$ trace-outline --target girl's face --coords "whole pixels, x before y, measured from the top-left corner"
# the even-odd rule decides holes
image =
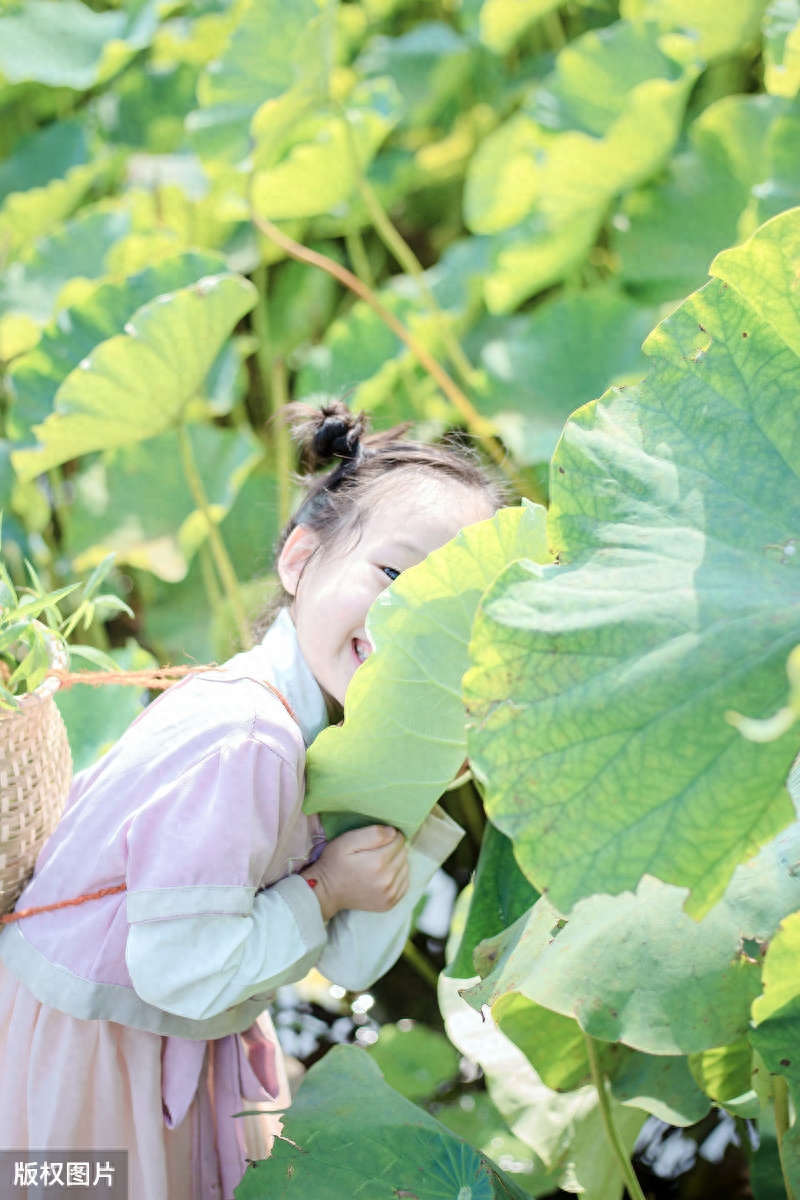
[[[431,552],[452,539],[464,526],[491,517],[494,511],[485,497],[455,482],[432,481],[422,494],[385,496],[368,509],[359,540],[354,544],[345,536],[340,547],[325,548],[313,532],[299,525],[287,539],[278,561],[278,572],[285,590],[294,596],[291,608],[301,652],[321,688],[342,705],[350,679],[371,650],[365,631],[366,614],[376,598],[401,572],[421,562]]]

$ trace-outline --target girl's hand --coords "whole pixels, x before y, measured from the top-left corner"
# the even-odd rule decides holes
[[[346,833],[328,843],[317,861],[300,873],[303,877],[317,879],[315,892],[321,908],[323,919],[327,921],[337,912],[344,909],[357,909],[380,912],[390,910],[401,898],[408,888],[408,865],[406,841],[400,832],[390,826],[374,825]]]

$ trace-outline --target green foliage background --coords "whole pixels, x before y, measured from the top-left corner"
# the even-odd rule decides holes
[[[784,665],[797,642],[798,308],[800,165],[800,2],[792,0],[316,0],[3,0],[0,9],[0,482],[6,565],[19,586],[27,557],[51,591],[116,554],[112,586],[134,609],[79,634],[126,666],[222,658],[245,643],[270,588],[271,546],[294,501],[292,450],[276,417],[287,400],[347,395],[381,427],[409,420],[424,437],[456,429],[480,442],[534,506],[472,532],[405,576],[370,616],[376,652],[358,682],[344,728],[329,730],[310,755],[310,807],[393,816],[393,791],[376,783],[411,759],[420,766],[411,831],[468,752],[491,821],[451,974],[482,979],[468,999],[487,1005],[536,1075],[537,1133],[490,1056],[476,1045],[498,1110],[535,1152],[534,1194],[561,1182],[604,1200],[620,1194],[625,1166],[600,1137],[609,1111],[628,1150],[646,1113],[689,1124],[714,1103],[777,1128],[787,1186],[800,1194],[798,1127],[786,1129],[800,1043],[795,960],[797,835],[785,782],[796,748],[797,681]],[[135,708],[122,690],[63,699],[77,764],[88,765],[126,726]],[[380,703],[381,661],[400,667],[416,698],[414,720],[388,702],[380,728],[367,714]],[[334,803],[340,766],[358,744],[373,747],[369,773]],[[426,619],[448,625],[437,679],[429,678]],[[478,1156],[460,1164],[488,1196],[507,1184]],[[286,255],[286,236],[322,256],[328,272]],[[447,745],[421,749],[433,713],[447,726]],[[457,1021],[452,991],[442,1001],[454,1041]],[[332,1088],[332,1066],[307,1086]],[[450,376],[431,375],[426,354]]]

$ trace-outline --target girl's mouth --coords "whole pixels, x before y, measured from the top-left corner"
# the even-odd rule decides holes
[[[371,652],[371,647],[369,643],[363,640],[356,638],[352,638],[352,644],[353,652],[359,665],[364,662]]]

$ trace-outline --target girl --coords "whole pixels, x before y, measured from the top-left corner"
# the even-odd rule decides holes
[[[455,449],[399,440],[398,431],[365,437],[364,420],[338,403],[308,416],[300,432],[307,468],[336,459],[336,467],[310,482],[308,494],[280,540],[277,567],[283,604],[260,644],[215,671],[185,679],[152,703],[101,760],[75,778],[60,824],[42,852],[18,908],[40,906],[125,882],[126,892],[26,918],[0,932],[0,1139],[9,1150],[128,1149],[130,1200],[231,1200],[249,1157],[264,1157],[280,1124],[275,1116],[232,1118],[261,1100],[263,1113],[289,1103],[285,1071],[266,1007],[277,986],[301,979],[312,966],[347,989],[363,989],[387,970],[405,945],[412,910],[433,873],[459,840],[462,832],[437,808],[410,845],[391,827],[371,825],[326,842],[320,821],[302,813],[305,749],[328,721],[329,705],[343,705],[347,684],[371,650],[364,625],[369,607],[388,583],[470,523],[490,517],[504,501],[501,489],[472,457]]]

